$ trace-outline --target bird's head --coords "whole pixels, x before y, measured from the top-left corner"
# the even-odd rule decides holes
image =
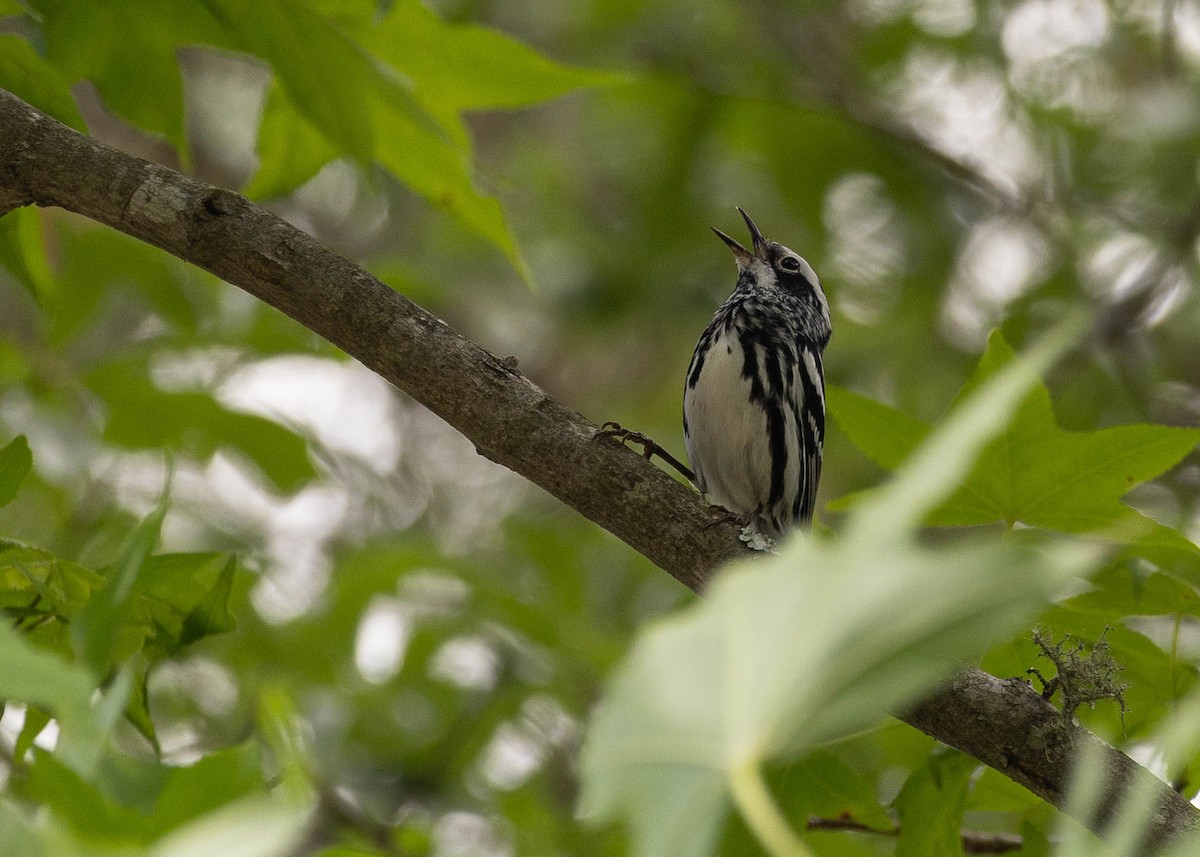
[[[738,207],[751,235],[753,250],[749,250],[739,242],[715,227],[713,231],[733,252],[739,271],[739,287],[748,286],[754,289],[769,289],[773,287],[798,298],[810,308],[818,327],[827,330],[829,326],[829,312],[828,303],[815,272],[807,261],[789,248],[766,238],[746,212]]]

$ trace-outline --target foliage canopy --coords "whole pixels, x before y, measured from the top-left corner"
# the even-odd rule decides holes
[[[970,836],[1017,836],[1025,854],[1094,853],[1101,847],[998,773],[886,717],[970,660],[1001,677],[1045,667],[1029,629],[1106,643],[1121,672],[1128,712],[1103,702],[1077,716],[1113,743],[1159,748],[1153,764],[1190,798],[1199,789],[1196,704],[1200,383],[1197,248],[1200,235],[1200,15],[1195,4],[1046,0],[538,4],[407,0],[0,0],[0,85],[71,127],[268,205],[521,368],[572,408],[648,431],[679,456],[680,383],[695,337],[733,278],[706,225],[728,226],[735,203],[813,263],[833,300],[835,335],[827,357],[831,430],[818,534],[726,576],[700,604],[630,550],[475,455],[469,443],[288,318],[152,247],[55,211],[21,207],[0,217],[0,662],[0,852],[25,855],[449,855],[958,854]],[[1088,333],[1050,332],[1082,313]]]

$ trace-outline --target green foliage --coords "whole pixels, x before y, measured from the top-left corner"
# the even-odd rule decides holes
[[[25,208],[13,212],[0,221],[0,263],[11,272],[36,300],[44,300],[55,292],[56,285],[46,260],[41,218],[35,209]]]
[[[1027,855],[1126,854],[1147,811],[1130,799],[1107,847],[994,770],[984,770],[883,714],[967,659],[1004,678],[1035,666],[1056,680],[1028,629],[1109,647],[1129,710],[1103,699],[1075,716],[1116,746],[1160,749],[1170,778],[1189,797],[1200,787],[1195,621],[1200,617],[1197,312],[1200,113],[1192,109],[1200,63],[1190,10],[1092,2],[758,3],[513,4],[438,0],[0,0],[0,87],[116,147],[249,194],[520,366],[566,405],[646,431],[681,457],[680,384],[696,337],[733,281],[727,253],[704,227],[740,228],[734,204],[813,263],[830,298],[836,333],[827,355],[830,419],[819,533],[750,570],[732,570],[703,604],[605,534],[482,462],[462,440],[282,314],[144,243],[48,208],[17,208],[0,219],[0,851],[33,857],[222,854],[346,857],[448,854],[619,857],[661,841],[745,857],[799,849],[825,857],[959,852],[961,831],[1016,833]],[[1075,310],[1094,323],[1078,348],[1041,381],[1009,373],[1012,418],[969,408],[970,394],[1017,365],[997,326],[1020,347]],[[588,799],[635,812],[636,826],[580,824],[578,756],[587,743]],[[1090,545],[1091,577],[1060,588],[1078,546]],[[176,461],[170,508],[159,503],[165,449]],[[619,711],[657,724],[639,734]]]
[[[85,130],[84,122],[64,80],[56,68],[36,53],[27,41],[15,35],[0,35],[0,86],[62,122],[80,131]],[[0,7],[0,15],[19,14],[22,10],[18,7],[6,11]]]
[[[785,823],[763,789],[751,787],[766,760],[799,753],[867,726],[919,699],[962,662],[1019,629],[1064,581],[1085,570],[1095,557],[1076,547],[1012,538],[978,539],[936,548],[918,543],[915,530],[924,516],[954,490],[989,440],[1001,433],[1036,379],[1029,366],[1045,365],[1048,353],[1043,347],[1034,359],[1012,363],[974,391],[916,453],[894,481],[856,509],[839,538],[828,543],[809,537],[793,538],[776,558],[745,563],[722,574],[702,603],[647,630],[633,650],[591,726],[583,758],[585,812],[599,819],[625,816],[633,828],[636,854],[709,854],[730,801],[772,854],[802,853],[779,830]],[[946,839],[944,830],[910,835],[912,854]],[[916,785],[908,798],[901,792],[901,813],[935,800]]]
[[[22,482],[28,474],[32,464],[32,456],[25,436],[19,436],[0,449],[0,506],[7,504],[15,498]]]
[[[1048,390],[1041,384],[1029,393],[1006,430],[987,447],[964,484],[926,519],[931,525],[960,526],[1002,523],[1010,527],[1016,523],[1069,533],[1103,533],[1128,547],[1125,556],[1147,559],[1193,583],[1200,582],[1200,548],[1177,532],[1124,505],[1120,499],[1140,483],[1155,478],[1178,463],[1200,443],[1200,430],[1156,425],[1128,425],[1083,432],[1063,430],[1056,422]],[[833,386],[828,392],[831,412],[851,441],[880,466],[894,469],[928,432],[929,427],[894,409]],[[977,370],[964,389],[964,394],[1014,358],[1008,344],[995,332]],[[835,505],[845,509],[849,500]]]
[[[88,387],[100,396],[110,410],[104,434],[106,440],[125,447],[174,450],[207,459],[220,447],[235,449],[249,457],[273,483],[283,489],[293,490],[316,476],[305,441],[294,432],[262,417],[232,412],[206,393],[164,391],[149,382],[146,363],[138,361],[131,364],[113,364],[96,369],[87,376]],[[143,414],[155,413],[155,420],[144,420]],[[196,432],[194,426],[205,426],[205,432]]]
[[[961,829],[970,777],[979,765],[974,760],[958,752],[932,753],[925,764],[910,775],[894,801],[900,818],[900,833],[896,850],[896,857],[949,857],[962,854]]]

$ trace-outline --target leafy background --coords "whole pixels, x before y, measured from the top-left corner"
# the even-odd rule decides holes
[[[1091,332],[1019,399],[994,409],[996,437],[922,515],[937,572],[998,608],[961,619],[977,632],[962,653],[1003,677],[1040,665],[1029,627],[1109,641],[1128,685],[1125,716],[1110,702],[1078,716],[1194,793],[1189,752],[1163,760],[1153,739],[1193,687],[1199,654],[1197,524],[1200,305],[1197,301],[1200,4],[1086,0],[890,0],[526,4],[509,0],[337,0],[0,0],[0,86],[106,142],[252,196],[425,305],[589,417],[640,427],[680,456],[681,380],[697,334],[732,283],[733,266],[706,226],[737,230],[736,204],[820,271],[836,315],[826,369],[833,388],[820,527],[839,534],[780,561],[851,554],[873,496],[920,508],[916,494],[871,493],[968,395],[1074,307],[1089,314]],[[718,604],[697,609],[676,583],[595,527],[474,454],[468,442],[311,334],[203,272],[62,212],[22,209],[0,218],[0,502],[0,597],[11,621],[0,633],[5,854],[620,855],[668,837],[671,853],[758,853],[728,769],[685,806],[715,825],[665,827],[658,803],[630,823],[584,825],[577,816],[585,735],[591,760],[617,752],[587,720],[611,679],[610,710],[639,697],[635,677],[664,666],[652,641],[738,612]],[[960,827],[1020,834],[1027,854],[1046,854],[1054,813],[1017,787],[892,720],[845,716],[866,732],[796,734],[751,755],[790,826],[845,816],[865,830],[803,833],[804,846],[819,854],[957,853]],[[1049,551],[1086,532],[1106,547],[1072,588],[1025,581],[1030,600],[1011,616],[962,569],[1005,571],[1016,550]],[[794,641],[781,632],[760,641],[803,674],[836,638]],[[673,700],[692,717],[710,710],[704,673],[676,664]],[[917,691],[930,677],[892,661],[884,639],[863,657]],[[821,595],[833,605],[871,565],[829,560],[848,575]],[[854,693],[880,710],[888,700],[867,668]],[[585,764],[591,814],[603,817],[605,781]],[[677,770],[646,798],[664,800],[698,780]],[[952,585],[919,573],[908,580],[917,595]],[[923,615],[916,639],[935,640],[941,617]],[[640,627],[668,618],[624,660]],[[797,702],[782,695],[762,710],[784,716]]]

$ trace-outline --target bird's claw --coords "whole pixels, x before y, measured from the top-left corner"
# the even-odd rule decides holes
[[[720,505],[712,504],[707,509],[710,520],[705,527],[709,528],[727,523],[733,524],[741,528],[739,539],[753,550],[769,552],[773,552],[776,544],[775,539],[761,531],[758,526],[758,517],[761,510],[756,510],[754,514],[746,515],[735,513]]]
[[[625,428],[615,421],[604,422],[594,436],[594,440],[610,437],[623,442],[628,442],[640,445],[642,449],[642,456],[648,460],[660,449],[659,445],[651,438],[640,432]]]
[[[608,421],[601,425],[594,435],[592,440],[598,440],[611,437],[623,442],[636,444],[642,447],[642,458],[649,460],[656,455],[676,470],[691,482],[695,483],[695,475],[689,468],[673,456],[663,447],[648,436],[642,433],[622,427],[618,422]]]
[[[723,506],[716,504],[709,504],[707,511],[710,521],[705,525],[706,529],[729,523],[745,528],[753,525],[753,516],[742,515],[731,511]]]

